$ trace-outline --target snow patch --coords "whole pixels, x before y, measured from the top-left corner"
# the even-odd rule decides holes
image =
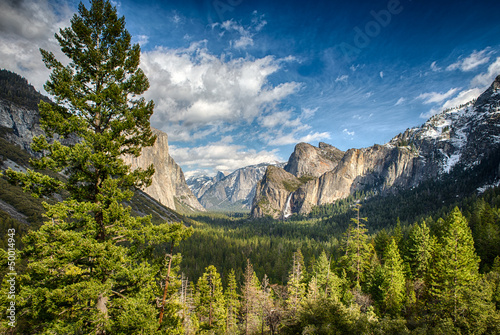
[[[500,180],[498,180],[498,181],[492,184],[485,185],[481,187],[477,188],[477,190],[480,194],[484,193],[488,189],[500,186]]]

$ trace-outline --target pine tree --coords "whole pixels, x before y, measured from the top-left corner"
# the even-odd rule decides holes
[[[372,249],[368,242],[367,230],[362,221],[367,221],[367,218],[360,218],[360,207],[359,203],[355,208],[356,213],[356,217],[351,219],[355,226],[349,228],[345,238],[344,247],[345,253],[340,260],[340,264],[345,268],[348,276],[354,284],[355,286],[359,286],[365,279],[365,273],[368,267],[371,253],[372,253]]]
[[[404,301],[405,281],[404,275],[403,262],[400,256],[398,247],[395,239],[392,239],[386,251],[385,260],[383,267],[384,275],[384,281],[382,285],[382,289],[384,308],[387,312],[393,315],[398,315],[401,310]]]
[[[215,334],[221,334],[225,332],[227,310],[226,309],[226,303],[223,291],[221,279],[219,274],[214,266],[210,265],[205,270],[202,276],[198,281],[197,288],[197,296],[196,300],[197,310],[200,320],[200,328]]]
[[[227,315],[226,322],[226,330],[228,334],[234,334],[237,332],[238,310],[239,312],[240,304],[239,295],[237,291],[237,284],[234,269],[231,269],[228,278],[228,282],[227,289],[225,294],[226,298]]]
[[[428,276],[429,267],[434,251],[436,242],[435,238],[431,236],[429,228],[424,221],[422,224],[415,225],[410,231],[407,245],[406,260],[410,266],[411,272],[414,278],[422,280],[426,280]]]
[[[313,267],[313,279],[315,279],[318,290],[319,296],[323,298],[328,298],[336,300],[340,300],[341,295],[340,290],[341,283],[340,279],[331,269],[330,265],[330,261],[326,255],[325,251],[322,251],[318,259],[315,263]]]
[[[260,324],[259,319],[260,312],[259,311],[259,306],[260,284],[258,279],[249,260],[247,258],[247,265],[244,276],[244,281],[242,293],[241,313],[243,318],[244,334],[247,335],[252,334],[256,332]]]
[[[430,286],[430,292],[431,296],[434,300],[434,307],[439,316],[444,317],[450,317],[454,322],[467,311],[466,297],[470,289],[474,287],[478,280],[478,275],[479,259],[475,253],[474,244],[471,231],[466,220],[462,215],[459,209],[455,208],[449,215],[444,224],[443,234],[437,249],[437,254],[432,263]]]
[[[135,188],[149,185],[154,170],[152,166],[145,170],[133,170],[122,161],[124,155],[139,156],[143,147],[151,145],[156,141],[149,126],[154,104],[139,97],[149,86],[147,78],[139,68],[140,49],[138,44],[131,46],[131,37],[125,28],[125,19],[117,16],[116,9],[106,0],[92,0],[90,10],[80,3],[79,12],[72,17],[70,27],[62,29],[55,36],[65,54],[71,61],[66,67],[50,52],[41,49],[43,61],[52,72],[45,86],[46,91],[54,97],[56,104],[40,102],[41,125],[51,139],[41,136],[33,140],[32,149],[45,155],[32,163],[38,169],[48,169],[65,174],[65,178],[55,178],[30,170],[25,173],[7,172],[11,180],[20,184],[37,197],[60,191],[68,197],[63,201],[52,205],[46,204],[46,222],[39,230],[29,233],[24,240],[25,249],[22,257],[28,261],[27,273],[21,277],[20,306],[22,310],[18,315],[24,320],[22,332],[31,334],[46,333],[99,333],[156,333],[158,326],[157,318],[159,311],[153,302],[163,293],[157,283],[165,280],[164,265],[161,257],[156,260],[151,257],[155,245],[171,241],[175,245],[190,234],[179,224],[152,225],[150,217],[138,218],[131,215],[130,207],[125,207],[124,202],[131,199]],[[171,333],[177,333],[181,327],[173,309],[166,306],[167,316],[161,330],[171,328]],[[170,297],[175,287],[172,286],[167,293]]]
[[[304,265],[302,252],[299,248],[293,255],[293,259],[292,268],[289,275],[289,279],[287,285],[288,294],[287,305],[289,313],[292,318],[296,315],[300,307],[301,302],[305,295],[304,270]]]

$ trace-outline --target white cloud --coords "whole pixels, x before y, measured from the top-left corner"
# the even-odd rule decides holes
[[[464,59],[460,59],[456,62],[448,66],[446,70],[450,71],[459,69],[464,72],[473,70],[479,66],[488,62],[490,58],[489,47],[481,51],[474,51],[471,55]]]
[[[318,111],[319,107],[317,107],[313,109],[307,108],[303,108],[302,111],[300,118],[303,119],[308,119],[314,116],[317,111]]]
[[[148,43],[149,41],[149,37],[146,35],[139,35],[135,38],[133,43],[137,43],[142,47]]]
[[[142,55],[141,67],[149,78],[151,88],[146,92],[145,97],[154,100],[156,105],[152,121],[153,125],[166,131],[177,140],[196,139],[196,133],[200,134],[200,128],[207,134],[215,133],[225,128],[224,124],[233,124],[250,123],[257,118],[267,115],[266,124],[272,124],[272,114],[280,112],[279,103],[285,98],[299,90],[301,85],[295,82],[287,82],[272,86],[267,79],[270,75],[279,71],[286,62],[293,59],[276,59],[271,56],[257,59],[241,58],[226,61],[207,52],[204,41],[193,44],[187,49],[176,49],[158,48]]]
[[[341,75],[343,76],[338,76],[335,80],[335,82],[347,82],[347,81],[349,77],[348,75]]]
[[[297,136],[297,132],[287,133],[280,132],[273,136],[268,138],[268,145],[281,146],[285,145],[296,144],[302,142],[310,143],[323,140],[332,138],[329,132],[312,132],[306,135],[302,136]]]
[[[345,134],[351,137],[355,136],[355,132],[353,131],[349,131],[348,129],[344,129],[343,132]]]
[[[460,88],[453,88],[448,91],[449,92],[443,93],[434,92],[424,93],[421,94],[416,98],[424,100],[423,104],[438,103],[439,103],[449,98],[455,94],[459,89]]]
[[[396,106],[402,105],[406,100],[404,97],[400,97],[402,98],[399,98],[395,105]]]
[[[222,30],[219,34],[220,37],[224,36],[227,32],[230,36],[233,32],[239,35],[239,37],[230,40],[230,44],[233,48],[238,49],[244,49],[255,44],[253,39],[256,33],[260,32],[267,23],[264,19],[264,15],[259,15],[255,10],[252,15],[253,15],[250,26],[243,26],[242,24],[238,23],[232,19],[225,21],[221,23],[216,23],[212,24],[212,29],[218,28]]]
[[[181,148],[173,145],[169,147],[171,155],[177,163],[187,168],[186,175],[198,174],[202,171],[206,174],[212,174],[218,171],[232,171],[245,166],[263,163],[272,163],[283,160],[277,155],[277,149],[269,151],[264,150],[258,151],[253,149],[249,149],[243,146],[231,144],[226,141],[211,143],[203,146],[191,148]],[[190,173],[188,172],[194,170]]]
[[[59,4],[56,11],[53,4],[46,0],[25,0],[23,1],[0,1],[0,68],[4,68],[26,77],[35,88],[43,92],[43,85],[48,80],[50,71],[45,66],[40,55],[39,48],[54,52],[56,58],[65,63],[69,61],[60,50],[60,47],[53,35],[62,28],[70,25],[69,20],[73,13],[67,4]]]
[[[437,72],[441,71],[441,68],[437,66],[437,62],[435,61],[431,63],[430,67],[432,71]]]
[[[471,84],[472,86],[485,87],[483,88],[490,86],[493,81],[500,73],[500,57],[497,57],[497,58],[493,63],[489,65],[487,72],[480,74],[476,76],[472,79]]]
[[[435,108],[432,108],[429,112],[420,114],[420,117],[426,119],[441,112],[446,109],[451,108],[457,107],[466,103],[478,97],[484,90],[477,88],[473,88],[467,90],[461,91],[457,96],[452,99],[448,100],[443,104],[439,107]]]
[[[380,78],[384,79],[382,78],[384,78],[384,72],[382,71],[381,70],[379,74]]]

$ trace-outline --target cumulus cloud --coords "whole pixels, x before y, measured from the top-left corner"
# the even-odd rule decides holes
[[[158,48],[142,55],[141,66],[150,80],[151,87],[146,93],[146,98],[154,100],[156,105],[155,112],[152,119],[153,125],[163,129],[167,128],[176,135],[176,140],[186,140],[195,138],[200,129],[214,132],[222,129],[224,124],[250,123],[257,118],[269,114],[265,124],[272,124],[273,113],[282,113],[277,106],[281,100],[298,91],[302,85],[295,82],[287,82],[272,86],[267,80],[270,75],[280,70],[289,59],[277,59],[271,56],[257,59],[241,58],[226,61],[222,58],[209,54],[204,41],[191,44],[187,49],[176,49]]]
[[[243,146],[232,144],[222,141],[191,148],[183,148],[172,145],[169,149],[171,155],[175,161],[189,170],[186,174],[188,176],[195,174],[213,174],[219,171],[232,171],[245,166],[263,163],[274,163],[278,161],[282,161],[282,158],[278,156],[277,149],[269,151],[263,150],[259,151],[252,149],[248,149]]]
[[[449,92],[443,93],[434,92],[424,93],[421,94],[416,98],[424,100],[423,104],[439,103],[449,98],[455,94],[459,89],[460,88],[453,88],[448,91]]]
[[[13,71],[29,79],[30,83],[43,92],[43,85],[49,77],[49,73],[42,61],[39,48],[54,52],[58,59],[65,62],[66,58],[62,53],[54,35],[60,28],[69,26],[69,19],[72,15],[72,10],[65,4],[58,4],[57,8],[47,0],[22,0],[18,1],[9,0],[0,2],[0,67]]]
[[[479,66],[488,62],[490,58],[489,47],[481,51],[475,51],[469,56],[464,59],[460,59],[456,62],[448,66],[446,70],[451,71],[459,69],[464,72],[473,70]]]

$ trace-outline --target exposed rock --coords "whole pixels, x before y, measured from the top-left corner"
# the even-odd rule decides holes
[[[40,116],[38,110],[32,110],[25,107],[19,106],[7,100],[0,100],[0,126],[7,128],[12,129],[12,132],[6,136],[8,140],[20,146],[31,154],[34,154],[30,146],[33,138],[44,134],[43,130],[41,129],[39,120]]]
[[[291,193],[298,189],[302,182],[296,177],[282,168],[270,165],[268,166],[265,174],[262,180],[258,182],[256,189],[256,195],[253,201],[251,215],[254,217],[259,217],[270,216],[276,219],[284,216],[284,212]]]
[[[182,209],[176,204],[176,200],[194,211],[203,211],[205,210],[198,201],[189,188],[186,183],[184,175],[181,169],[169,155],[168,140],[167,134],[157,129],[152,129],[154,134],[158,136],[154,146],[143,148],[140,156],[136,158],[129,156],[124,159],[133,169],[140,168],[144,169],[153,164],[155,171],[152,180],[152,184],[143,191],[165,206],[178,210]]]
[[[307,143],[301,143],[297,144],[294,151],[290,157],[286,166],[285,165],[285,170],[297,177],[318,177],[325,173],[334,169],[342,158],[344,154],[344,152],[332,146],[322,142],[319,142],[319,147],[315,147]]]

